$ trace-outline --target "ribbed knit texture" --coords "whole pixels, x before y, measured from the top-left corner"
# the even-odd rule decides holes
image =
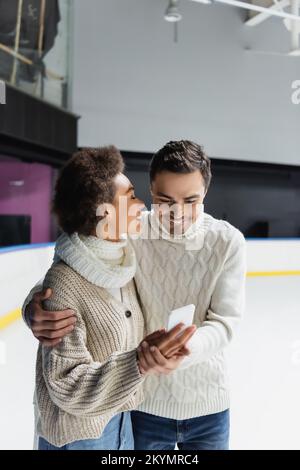
[[[125,286],[135,275],[136,267],[136,260],[135,253],[131,246],[126,241],[118,242],[111,242],[106,240],[102,240],[92,236],[80,238],[76,232],[70,236],[64,233],[58,238],[55,247],[55,262],[59,259],[63,260],[77,272],[79,273],[89,281],[96,285],[107,288],[117,288]]]
[[[138,407],[142,411],[172,419],[186,419],[223,411],[229,407],[229,395],[226,365],[224,357],[224,349],[228,344],[243,314],[246,266],[246,247],[245,240],[241,232],[225,221],[215,219],[205,212],[189,232],[189,237],[183,236],[181,240],[146,240],[140,239],[133,242],[137,258],[137,270],[135,278],[142,305],[148,333],[167,325],[169,312],[174,309],[192,303],[196,306],[194,321],[198,328],[190,344],[192,353],[183,363],[181,367],[170,375],[152,376],[146,377],[144,387],[145,401]],[[148,231],[157,232],[157,220],[153,213],[147,216]]]
[[[53,291],[51,298],[45,302],[45,308],[52,311],[70,308],[74,310],[77,317],[75,328],[71,334],[67,335],[59,345],[54,348],[39,346],[36,368],[36,395],[38,411],[37,433],[51,443],[59,447],[76,440],[98,438],[111,418],[117,413],[135,408],[142,400],[141,385],[144,379],[139,373],[135,349],[143,338],[144,326],[142,314],[137,301],[134,282],[130,281],[122,289],[123,302],[118,301],[104,288],[94,284],[63,262],[58,262],[51,267],[44,280],[44,287],[50,287]],[[78,270],[84,265],[84,260],[80,259],[81,255],[77,252],[75,257],[71,257]],[[109,272],[105,270],[105,283],[109,278]],[[95,275],[99,282],[99,271]],[[131,316],[125,316],[129,309]],[[70,255],[69,245],[66,250]],[[95,252],[89,245],[89,250]],[[67,243],[65,238],[62,243]]]

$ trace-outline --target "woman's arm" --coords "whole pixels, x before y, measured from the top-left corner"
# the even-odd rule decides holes
[[[73,415],[94,416],[114,411],[121,408],[137,390],[143,381],[143,377],[138,369],[136,350],[124,353],[115,352],[104,362],[94,362],[85,345],[85,334],[83,330],[76,326],[73,332],[63,339],[59,346],[52,348],[43,347],[43,374],[49,394],[53,402],[60,408]]]
[[[52,269],[46,276],[44,286],[50,286],[53,295],[43,303],[48,311],[58,311],[70,308],[76,313],[77,320],[73,330],[69,335],[65,336],[57,347],[51,348],[42,345],[42,363],[44,379],[51,399],[58,407],[73,415],[95,416],[101,414],[118,410],[128,401],[130,396],[136,393],[147,373],[163,373],[168,374],[178,366],[182,358],[166,360],[157,348],[153,351],[148,351],[146,360],[140,369],[140,361],[143,361],[143,355],[135,349],[128,352],[114,352],[103,362],[94,361],[87,347],[86,329],[84,321],[80,313],[80,300],[76,300],[78,296],[75,285],[67,281],[65,273],[61,272],[59,268]],[[158,343],[164,351],[180,349],[193,332],[186,332],[178,338],[180,327],[179,325],[170,332],[162,336]],[[146,338],[151,340],[156,334]]]
[[[143,381],[143,377],[139,370],[136,350],[125,352],[116,352],[112,354],[103,362],[94,361],[86,346],[86,332],[85,323],[81,317],[79,303],[76,299],[75,286],[69,286],[63,274],[57,271],[45,277],[45,285],[52,287],[52,296],[45,303],[45,308],[49,311],[60,311],[72,307],[77,317],[77,321],[72,332],[63,338],[59,345],[53,348],[42,346],[42,363],[44,379],[51,399],[58,407],[71,414],[75,415],[94,416],[118,410],[128,401],[130,396],[135,393]]]

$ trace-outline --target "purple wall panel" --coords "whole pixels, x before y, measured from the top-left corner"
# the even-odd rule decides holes
[[[34,163],[25,163],[17,161],[5,161],[1,159],[0,162],[0,214],[27,215],[31,215],[31,243],[36,243],[47,242],[51,240],[51,222],[50,213],[52,178],[52,168],[45,165]]]

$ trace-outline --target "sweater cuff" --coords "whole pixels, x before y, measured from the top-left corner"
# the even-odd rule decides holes
[[[122,382],[123,388],[128,388],[128,384],[131,384],[134,388],[138,382],[142,383],[145,378],[140,372],[138,365],[138,361],[137,350],[135,349],[128,352],[118,354],[116,359],[119,366],[121,366],[124,371],[124,382]]]

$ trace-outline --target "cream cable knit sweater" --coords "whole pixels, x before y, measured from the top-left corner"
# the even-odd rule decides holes
[[[44,280],[44,286],[53,288],[53,296],[45,303],[48,310],[74,309],[77,317],[77,322],[74,331],[69,335],[55,348],[39,347],[36,366],[36,396],[38,408],[37,434],[58,447],[76,440],[99,437],[108,421],[117,413],[135,408],[142,400],[141,386],[143,379],[139,372],[136,357],[136,348],[143,336],[144,321],[136,297],[134,282],[130,278],[134,265],[130,264],[122,271],[123,256],[116,274],[109,276],[109,262],[103,278],[104,284],[112,285],[112,278],[116,277],[116,284],[122,287],[123,304],[111,295],[101,285],[101,267],[94,272],[88,258],[92,254],[96,264],[99,251],[91,248],[91,240],[87,243],[71,237],[64,236],[58,241],[56,253],[66,262],[58,262],[51,267]],[[91,250],[88,256],[84,257],[81,250],[86,253],[81,244]],[[101,248],[108,246],[101,241]],[[85,277],[88,273],[89,282]]]
[[[190,344],[192,354],[184,360],[181,367],[168,376],[157,376],[147,377],[143,386],[145,399],[138,409],[155,415],[181,420],[223,411],[229,407],[229,392],[226,363],[224,356],[224,349],[230,342],[243,313],[244,305],[246,262],[246,244],[243,234],[226,221],[218,220],[203,212],[200,218],[181,239],[172,240],[156,239],[148,240],[140,239],[133,242],[137,258],[137,270],[135,279],[145,319],[147,333],[167,325],[168,317],[171,310],[192,303],[196,305],[194,321],[198,328]],[[154,236],[159,232],[156,216],[150,212],[144,225],[144,231],[152,232]]]

